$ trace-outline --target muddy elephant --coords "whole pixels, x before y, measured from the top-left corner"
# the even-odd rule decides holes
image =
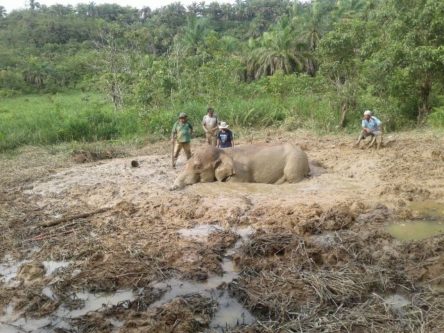
[[[187,185],[203,182],[223,181],[278,184],[287,182],[292,183],[300,181],[309,174],[309,166],[307,156],[299,147],[287,143],[274,145],[266,144],[259,144],[243,145],[227,149],[221,149],[210,146],[207,146],[197,151],[187,163],[184,169],[175,181],[172,190],[182,188]]]

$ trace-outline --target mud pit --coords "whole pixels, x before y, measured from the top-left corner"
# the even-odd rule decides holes
[[[419,332],[444,332],[444,234],[439,230],[418,240],[402,241],[389,233],[391,227],[424,222],[439,226],[444,220],[444,139],[432,133],[399,134],[391,146],[379,151],[352,149],[352,137],[316,137],[309,134],[274,133],[265,140],[279,142],[289,141],[301,145],[311,159],[319,162],[327,171],[293,185],[235,184],[226,183],[196,184],[176,193],[168,190],[179,171],[170,170],[169,146],[162,142],[128,154],[128,158],[117,158],[78,164],[78,159],[59,154],[50,154],[42,149],[28,149],[13,158],[1,156],[0,163],[2,169],[0,195],[0,332]]]

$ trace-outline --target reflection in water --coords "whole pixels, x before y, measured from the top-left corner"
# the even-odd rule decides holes
[[[391,235],[398,239],[403,240],[419,240],[427,238],[436,235],[444,233],[444,221],[412,221],[398,224],[392,224],[387,226],[386,229]]]

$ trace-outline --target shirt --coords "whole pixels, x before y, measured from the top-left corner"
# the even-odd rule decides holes
[[[367,128],[371,130],[369,131],[379,131],[380,129],[381,121],[377,118],[373,116],[371,116],[369,120],[365,119],[362,120],[362,128]]]
[[[209,130],[216,128],[218,124],[218,120],[216,115],[213,115],[213,117],[208,116],[210,115],[206,115],[203,117],[202,124],[203,125]]]
[[[217,136],[220,141],[220,143],[219,147],[221,148],[225,148],[232,147],[232,143],[233,135],[231,131],[229,130],[224,130],[224,132],[222,131],[219,132]]]
[[[176,122],[173,127],[172,134],[172,136],[176,135],[177,142],[182,143],[189,143],[191,140],[191,132],[193,128],[191,124],[187,122],[183,123],[179,122],[181,121],[176,121]]]

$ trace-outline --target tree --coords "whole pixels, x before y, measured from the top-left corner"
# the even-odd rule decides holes
[[[360,43],[360,32],[365,27],[365,23],[357,19],[355,20],[347,20],[336,26],[336,29],[326,34],[321,41],[317,53],[321,63],[320,73],[329,79],[335,91],[335,100],[338,101],[339,113],[339,127],[345,127],[347,113],[356,106],[357,100],[358,79],[360,71],[361,61],[359,57]]]
[[[6,15],[6,10],[4,6],[0,6],[0,19],[4,18]]]
[[[253,79],[257,79],[263,76],[273,75],[276,71],[281,71],[286,74],[302,71],[308,55],[305,44],[295,37],[289,24],[288,18],[282,18],[279,22],[270,32],[265,32],[259,40],[259,47],[252,50],[251,54],[247,59],[247,75]]]
[[[416,108],[417,124],[423,124],[432,109],[431,96],[434,85],[444,84],[444,2],[435,0],[388,0],[382,2],[375,12],[375,16],[372,27],[368,27],[368,37],[366,43],[366,61],[367,73],[379,94],[387,96],[394,96],[399,100],[405,109]],[[369,29],[374,29],[372,33]],[[414,100],[412,106],[412,96]]]

